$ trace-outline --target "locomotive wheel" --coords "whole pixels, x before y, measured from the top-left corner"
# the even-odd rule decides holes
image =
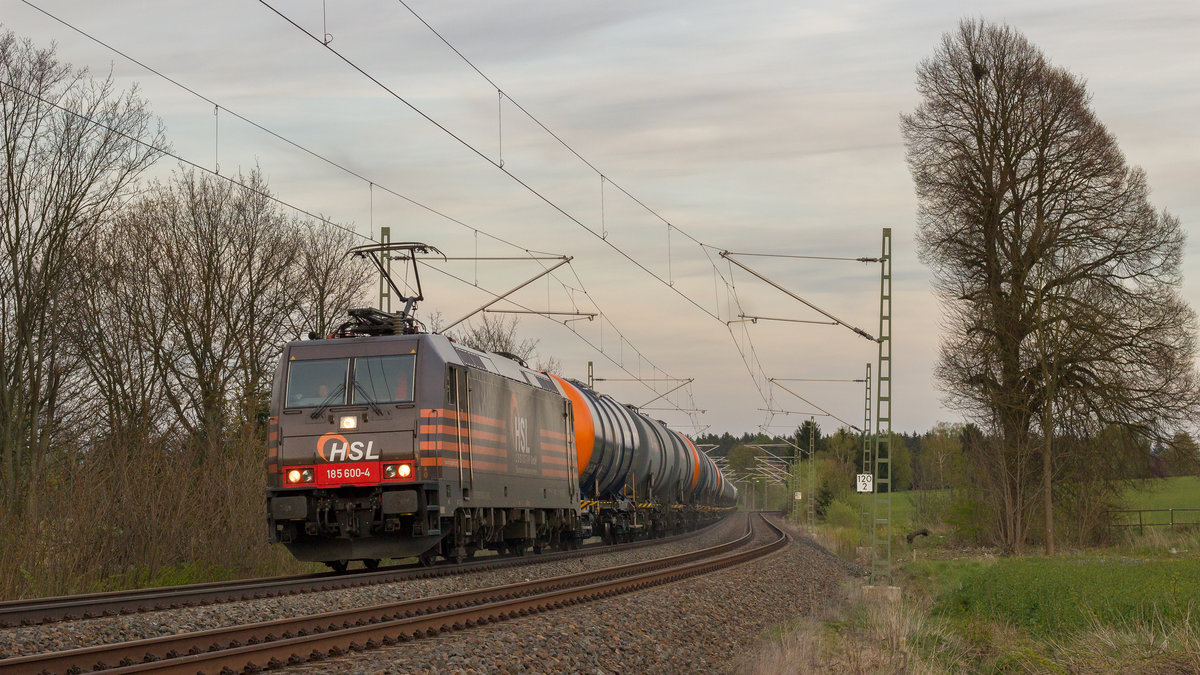
[[[365,569],[370,570],[376,570],[380,568],[381,559],[365,559],[362,561]]]
[[[334,573],[342,573],[346,572],[348,565],[348,561],[343,559],[344,560],[326,561],[324,562]]]

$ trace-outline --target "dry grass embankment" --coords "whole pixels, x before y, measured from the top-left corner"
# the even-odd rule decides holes
[[[260,453],[231,451],[220,457],[201,462],[157,448],[137,453],[98,453],[70,467],[48,467],[36,485],[31,485],[21,515],[0,512],[0,598],[11,599],[196,582],[295,572],[308,568],[293,560],[282,547],[268,545],[265,524],[265,474]]]

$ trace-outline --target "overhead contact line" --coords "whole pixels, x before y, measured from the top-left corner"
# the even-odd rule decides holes
[[[610,247],[616,253],[671,290],[705,314],[718,321],[722,321],[719,315],[712,312],[625,251],[611,242],[606,236],[587,225],[529,184],[503,167],[503,163],[494,159],[437,121],[386,85],[339,51],[313,34],[264,0],[258,0],[262,5],[334,55],[363,76],[489,164],[502,171],[518,184],[563,216]],[[669,226],[698,244],[702,243],[681,229],[663,219]],[[632,200],[642,203],[630,195]],[[629,193],[617,186],[622,192]],[[588,163],[595,172],[595,167]]]
[[[174,153],[168,149],[159,147],[91,118],[87,117],[4,80],[0,80],[0,86],[5,86],[88,123],[98,127],[164,156],[170,157],[191,168],[227,181],[231,184],[251,192],[272,202],[307,216],[317,221],[371,241],[375,240],[344,226],[285,201],[271,194],[264,192],[233,178],[226,176]]]
[[[214,107],[214,112],[222,110],[258,130],[367,184],[372,189],[372,215],[373,211],[373,195],[375,187],[408,203],[471,231],[477,236],[481,234],[492,240],[528,254],[528,257],[490,257],[462,258],[452,257],[447,260],[559,260],[562,256],[525,247],[483,230],[394,190],[251,119],[223,105],[214,99],[186,85],[151,66],[27,0],[21,0],[26,5],[63,26],[103,47]],[[374,237],[364,235],[273,196],[259,193],[275,202],[300,213],[369,241],[378,242]],[[210,175],[217,176],[242,187],[249,187],[221,174],[217,165],[213,170],[162,149],[142,143],[148,147]],[[557,313],[529,310],[529,313],[546,315]],[[458,280],[481,289],[478,283],[471,283],[454,277]],[[639,357],[654,365],[635,348]],[[88,122],[102,126],[93,120],[85,118]],[[562,281],[555,278],[562,286],[567,287]],[[321,42],[328,47],[328,39]],[[633,346],[622,334],[623,340]],[[616,330],[610,319],[609,324]]]
[[[437,121],[369,73],[365,69],[331,46],[330,41],[317,37],[264,0],[258,0],[261,4],[301,32],[328,50],[353,69],[488,163],[502,171],[522,187],[572,222],[603,242],[622,257],[670,289],[705,314],[718,321],[724,322],[718,314],[711,311],[675,286],[672,281],[666,280],[608,239],[607,232],[597,232],[529,184],[504,168],[503,158],[494,159]],[[602,183],[609,182],[633,201],[667,225],[669,237],[672,228],[703,248],[705,244],[670,222],[610,179],[510,96],[409,6],[400,0],[401,4],[497,91],[500,104],[506,97],[522,112],[599,176]],[[730,334],[755,385],[764,401],[770,403],[770,394],[761,387],[744,349],[730,330]],[[820,309],[812,307],[838,323],[869,339],[875,339],[864,331],[844,323]],[[748,333],[746,339],[760,375],[766,378]],[[727,289],[733,290],[732,281],[726,280]],[[668,265],[670,262],[670,252],[668,248]]]
[[[120,56],[199,99],[233,116],[239,120],[300,151],[363,182],[373,189],[377,188],[420,209],[513,248],[534,255],[554,256],[553,254],[524,247],[466,223],[435,208],[418,201],[380,183],[247,117],[169,76],[151,66],[27,0],[21,0],[24,4],[65,27]],[[188,161],[180,159],[191,166],[203,169],[213,175],[222,175]],[[288,204],[289,208],[311,216],[308,212]],[[356,235],[370,241],[378,241],[373,238],[355,232]]]

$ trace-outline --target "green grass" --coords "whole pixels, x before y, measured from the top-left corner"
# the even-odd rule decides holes
[[[1141,523],[1148,525],[1167,525],[1173,521],[1176,525],[1187,524],[1194,526],[1200,523],[1200,477],[1189,476],[1141,481],[1137,485],[1126,490],[1123,496],[1125,510],[1154,510],[1140,513],[1130,512],[1117,514],[1117,522],[1130,525]],[[1178,509],[1173,514],[1166,509]]]
[[[1145,480],[1129,488],[1124,494],[1127,509],[1139,509],[1200,508],[1200,477],[1190,476]],[[914,526],[914,501],[919,491],[893,492],[891,499],[891,517],[893,530],[901,529],[906,532]],[[1176,515],[1177,522],[1200,522],[1200,512],[1184,512]],[[1167,522],[1168,514],[1144,514],[1144,522]],[[845,499],[857,510],[861,499],[871,496],[854,494]],[[1136,522],[1137,514],[1132,514],[1132,522]],[[1130,522],[1127,514],[1125,521]]]
[[[265,561],[259,569],[237,569],[219,565],[197,562],[169,566],[153,570],[138,568],[106,577],[91,586],[90,592],[174,586],[291,574],[315,573],[329,571],[324,564],[298,561],[285,554],[278,556],[279,562]]]
[[[942,616],[967,619],[978,618],[998,621],[1041,637],[1060,635],[1089,628],[1094,625],[1121,626],[1161,621],[1172,622],[1190,621],[1200,625],[1200,558],[1153,560],[1091,556],[1079,556],[1068,558],[1007,558],[984,562],[965,560],[910,564],[908,572],[919,577],[923,572],[937,579],[933,611]]]
[[[1200,528],[1118,528],[1113,545],[1076,555],[1052,557],[1001,557],[956,549],[951,536],[921,538],[911,547],[916,560],[904,552],[895,568],[897,582],[914,604],[908,611],[921,615],[925,629],[906,636],[914,663],[925,663],[929,672],[1200,672],[1200,532]],[[1125,509],[1200,508],[1200,477],[1182,477],[1141,481],[1125,493]],[[861,502],[853,495],[847,505],[831,511],[823,533],[842,556],[853,556],[858,526],[847,527]],[[893,556],[910,548],[898,537],[912,527],[934,524],[917,521],[916,492],[892,494]],[[1200,520],[1200,513],[1176,514],[1176,521]],[[953,666],[940,662],[941,654],[957,655]],[[859,648],[847,638],[841,649]]]
[[[1135,509],[1200,508],[1200,477],[1188,476],[1149,480],[1127,490],[1124,495],[1128,508]]]
[[[893,529],[910,527],[912,520],[914,507],[910,496],[911,492],[895,492],[891,496],[891,519]],[[857,513],[862,501],[871,499],[873,495],[856,493],[844,498]],[[872,504],[867,500],[868,507]]]
[[[107,577],[96,584],[95,590],[115,590],[184,585],[214,581],[227,581],[240,578],[235,570],[222,566],[195,562],[156,569],[152,571],[141,568],[133,569],[123,573]]]

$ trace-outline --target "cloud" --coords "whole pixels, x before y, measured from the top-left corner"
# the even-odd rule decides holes
[[[61,58],[141,84],[181,155],[229,171],[259,163],[282,198],[368,232],[386,224],[407,239],[423,240],[460,255],[512,252],[469,229],[478,228],[527,247],[576,255],[572,268],[633,346],[673,375],[697,378],[691,389],[715,431],[745,432],[765,419],[739,346],[773,376],[858,373],[876,357],[871,345],[841,328],[773,323],[726,327],[623,258],[511,179],[518,177],[687,293],[707,309],[729,302],[707,254],[676,231],[669,246],[664,218],[712,247],[823,255],[876,254],[882,227],[893,227],[896,261],[896,428],[918,430],[955,416],[942,407],[931,374],[937,351],[937,305],[912,244],[916,205],[897,127],[898,115],[915,107],[914,68],[965,15],[1008,21],[1055,60],[1088,79],[1099,116],[1117,135],[1131,161],[1148,169],[1156,203],[1180,216],[1191,233],[1200,227],[1199,164],[1190,148],[1197,136],[1200,7],[1190,0],[1132,5],[1123,2],[1009,3],[926,1],[914,3],[647,2],[567,3],[532,2],[412,3],[417,11],[511,96],[603,172],[610,182],[604,190],[596,174],[524,115],[396,2],[278,3],[310,33],[331,33],[334,47],[489,159],[505,158],[505,174],[261,6],[230,2],[159,5],[130,0],[101,3],[59,1],[49,9],[202,93],[366,177],[356,179],[255,130],[140,69],[20,4],[5,16],[6,25],[43,43],[57,39]],[[784,259],[761,264],[790,288],[875,330],[878,318],[878,268],[825,266]],[[576,377],[591,359],[607,370],[620,342],[605,332],[606,353],[599,355],[558,322],[531,318],[521,324]],[[805,309],[768,287],[738,275],[738,291],[746,307],[765,315],[802,316]],[[425,308],[456,316],[477,305],[481,292],[444,278],[432,282]],[[500,291],[533,273],[527,267],[468,266],[458,271]],[[847,420],[862,414],[861,392],[853,388],[805,390]],[[567,303],[560,288],[539,285],[521,296],[522,302]],[[1193,305],[1200,297],[1199,266],[1189,257],[1186,292]],[[461,226],[386,192],[387,187],[468,224]],[[644,387],[611,384],[619,399],[641,402]],[[599,344],[599,322],[571,324]],[[655,210],[650,214],[613,187],[613,181]]]

